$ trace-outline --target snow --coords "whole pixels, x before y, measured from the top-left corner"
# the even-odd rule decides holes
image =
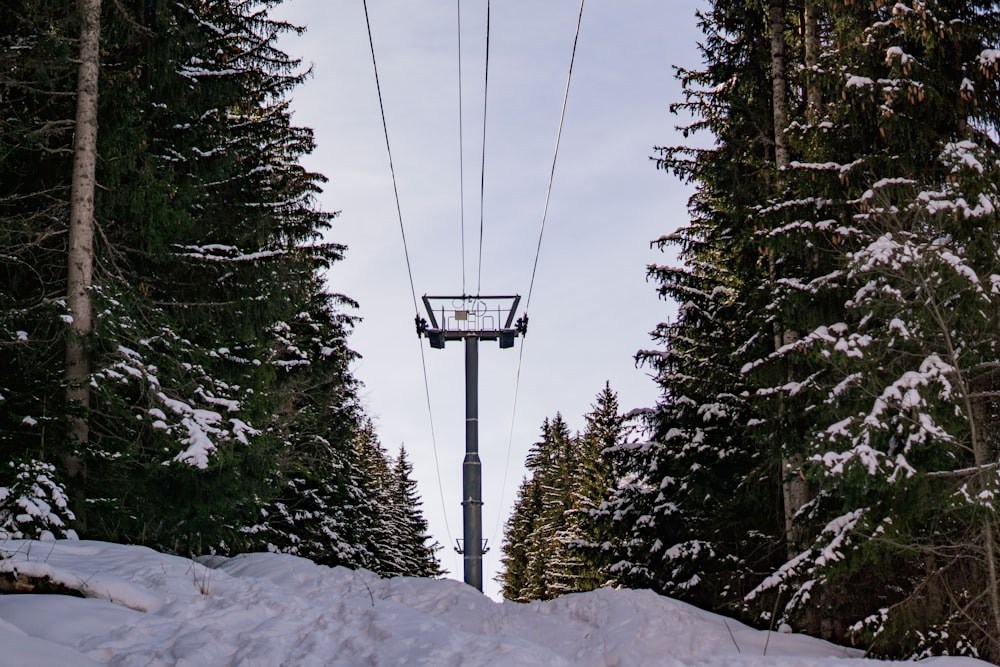
[[[913,56],[904,52],[902,48],[898,46],[891,46],[886,51],[886,64],[891,65],[894,60],[899,60],[900,64],[905,65],[914,60]]]
[[[977,58],[978,63],[983,67],[990,67],[995,66],[1000,59],[1000,50],[994,49],[984,49]]]
[[[949,162],[953,164],[952,173],[958,172],[960,165],[973,170],[979,174],[983,174],[985,170],[984,167],[975,155],[978,145],[973,142],[966,140],[956,142],[951,142],[945,145],[942,157],[945,162]]]
[[[182,665],[339,666],[374,665],[534,666],[693,665],[796,667],[833,667],[861,652],[799,635],[761,631],[647,591],[600,590],[532,604],[496,603],[458,581],[404,578],[382,579],[369,572],[319,566],[298,557],[275,554],[247,554],[228,559],[210,556],[198,562],[134,546],[75,541],[8,541],[0,543],[1,569],[42,574],[84,588],[87,598],[52,595],[0,595],[0,666]],[[987,663],[964,658],[938,658],[935,666],[973,667]],[[867,659],[852,664],[875,664]]]

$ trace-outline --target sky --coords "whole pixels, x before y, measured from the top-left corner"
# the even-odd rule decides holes
[[[58,542],[0,541],[0,573],[18,572],[23,578],[44,577],[84,594],[84,598],[65,595],[0,595],[0,667],[91,667],[98,665],[161,667],[271,667],[275,665],[354,667],[358,665],[462,665],[468,667],[599,667],[607,665],[671,665],[677,667],[839,667],[863,652],[792,633],[762,631],[648,591],[603,589],[530,604],[497,603],[459,582],[414,578],[381,579],[369,571],[327,567],[285,554],[259,553],[194,561],[136,546],[62,540]],[[911,664],[939,667],[987,667],[989,663],[969,658],[940,657]],[[882,661],[852,661],[858,667],[881,667]]]
[[[531,283],[580,3],[576,0],[506,0],[490,6],[488,86],[484,97],[487,3],[483,1],[370,0],[368,8],[415,296],[467,294],[521,294],[521,311],[531,289],[528,333],[512,350],[481,342],[479,358],[479,445],[483,476],[483,533],[491,549],[484,558],[486,592],[495,598],[503,529],[524,472],[523,462],[545,419],[560,413],[573,430],[580,430],[598,392],[609,381],[625,411],[654,405],[659,393],[648,369],[635,367],[635,352],[655,347],[649,332],[676,314],[676,305],[661,300],[645,275],[648,264],[675,264],[675,258],[652,247],[650,242],[686,223],[689,189],[650,160],[654,147],[683,143],[668,105],[682,99],[673,66],[698,67],[696,12],[702,0],[591,0],[585,3],[564,124],[533,287]],[[354,370],[364,384],[363,399],[385,447],[394,454],[402,444],[410,455],[432,535],[443,547],[442,562],[453,578],[462,579],[462,561],[453,548],[462,531],[461,482],[464,447],[464,353],[460,342],[435,350],[415,334],[414,305],[390,171],[362,1],[286,0],[273,15],[306,27],[306,34],[283,41],[283,49],[313,69],[311,78],[292,93],[293,122],[314,129],[317,149],[303,164],[329,178],[319,204],[340,213],[328,238],[348,246],[347,256],[329,274],[330,289],[357,300],[361,319],[349,343],[363,357]],[[421,345],[426,365],[429,408],[421,362]]]

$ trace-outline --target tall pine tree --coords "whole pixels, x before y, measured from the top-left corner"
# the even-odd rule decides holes
[[[279,36],[299,29],[269,18],[274,1],[165,3],[153,0],[102,3],[93,277],[85,291],[95,313],[93,330],[73,333],[67,323],[78,322],[66,297],[66,273],[79,39],[83,16],[74,1],[9,3],[0,8],[0,96],[6,109],[0,121],[0,378],[0,443],[5,464],[0,471],[0,510],[5,532],[27,535],[68,530],[71,519],[86,537],[138,542],[181,553],[261,547],[260,512],[281,502],[311,502],[331,513],[295,534],[320,557],[357,563],[362,546],[349,525],[349,508],[364,495],[350,469],[352,443],[361,418],[346,340],[352,321],[338,312],[351,302],[326,290],[323,275],[342,255],[343,247],[321,240],[332,218],[314,202],[323,178],[302,168],[298,161],[313,149],[312,131],[292,125],[286,95],[307,76],[297,62],[275,46]],[[89,404],[66,394],[64,346],[83,352],[88,377],[68,383],[87,387]],[[16,509],[43,487],[50,511],[32,515]],[[27,470],[45,481],[39,489],[23,484]],[[67,460],[87,475],[68,476]]]
[[[615,541],[612,519],[615,508],[612,498],[618,475],[615,456],[627,437],[626,418],[620,414],[616,393],[607,384],[586,416],[586,428],[582,434],[572,435],[560,414],[542,424],[542,439],[531,448],[525,463],[531,475],[521,483],[511,516],[506,523],[501,561],[503,569],[498,578],[505,598],[517,601],[548,599],[567,593],[591,590],[612,582],[611,568]]]
[[[996,657],[997,586],[973,593],[961,580],[996,580],[995,445],[991,439],[995,256],[991,226],[995,219],[997,15],[991,2],[751,3],[717,0],[703,17],[705,69],[680,72],[695,130],[708,130],[715,140],[712,149],[665,148],[658,164],[693,182],[692,224],[659,242],[680,244],[684,268],[652,267],[664,294],[682,303],[679,318],[656,332],[664,348],[642,354],[657,370],[664,397],[651,415],[651,442],[621,448],[625,463],[615,501],[622,537],[616,572],[624,583],[648,585],[718,609],[743,609],[765,623],[783,622],[834,639],[864,641],[878,651],[896,655],[965,651]]]
[[[580,470],[579,444],[560,414],[544,420],[541,430],[541,440],[535,443],[529,451],[525,464],[532,477],[521,484],[513,514],[506,525],[502,560],[504,570],[499,577],[505,599],[516,601],[544,600],[577,590],[576,581],[582,562],[570,545],[568,515],[573,505],[573,490],[571,483]]]

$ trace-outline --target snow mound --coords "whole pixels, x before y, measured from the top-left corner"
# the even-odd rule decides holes
[[[496,603],[458,581],[405,578],[381,579],[370,572],[320,566],[299,557],[266,553],[190,560],[138,547],[96,542],[63,541],[51,542],[11,541],[0,543],[0,571],[30,573],[80,587],[87,599],[50,595],[0,596],[0,666],[120,665],[125,666],[291,666],[426,665],[441,666],[606,667],[638,665],[702,665],[792,667],[832,667],[860,653],[801,635],[766,633],[647,591],[600,590],[532,604]],[[974,667],[978,660],[938,658],[933,667]]]

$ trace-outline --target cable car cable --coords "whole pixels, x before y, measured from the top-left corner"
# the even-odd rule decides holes
[[[486,29],[486,48],[484,74],[484,85],[482,147],[480,191],[480,222],[477,279],[477,297],[481,292],[482,262],[484,231],[485,172],[486,156],[487,122],[489,70],[490,42],[491,2],[487,0]]]
[[[564,123],[577,47],[584,8],[585,0],[581,0],[570,62],[560,117],[555,146],[540,226],[536,251],[528,293],[525,306],[525,313],[529,310],[539,259],[542,242],[552,191],[555,171]]]
[[[503,504],[506,492],[512,448],[513,434],[517,409],[517,403],[523,357],[524,345],[524,337],[520,338],[519,347],[518,362],[515,377],[515,383],[513,396],[510,422],[508,432],[508,439],[504,470],[504,474],[501,486],[501,495],[498,504],[497,520],[491,537],[496,543],[496,536],[500,534],[500,526],[503,516]]]
[[[400,200],[390,144],[386,118],[378,71],[367,1],[363,0],[364,11],[379,104],[396,206],[407,269],[415,313],[419,312],[409,253],[401,209]],[[420,352],[427,407],[430,426],[432,445],[445,525],[450,545],[453,541],[448,522],[439,462],[430,396],[427,368],[423,346],[418,339],[418,345]]]
[[[462,38],[461,0],[457,0],[458,65],[458,85],[459,139],[460,209],[462,277],[462,294],[466,294],[466,257],[464,187],[464,137],[463,122],[464,118],[463,107],[462,53]]]
[[[552,191],[562,132],[564,124],[577,48],[584,9],[585,0],[581,0],[576,24],[575,33],[562,104],[555,145],[543,209],[530,282],[524,311],[527,315],[529,309],[538,266],[542,242]],[[508,446],[500,499],[497,524],[494,530],[494,538],[498,532],[508,477],[514,427],[524,348],[524,339],[522,338],[519,347],[518,365],[516,373],[513,403],[508,442]]]

